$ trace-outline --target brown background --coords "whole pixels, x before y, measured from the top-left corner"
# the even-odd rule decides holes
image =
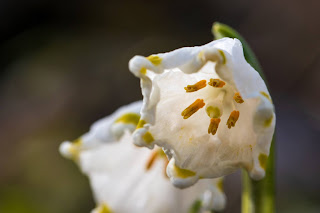
[[[136,54],[145,55],[172,50],[184,46],[200,45],[212,41],[211,26],[214,21],[219,21],[233,26],[248,40],[261,62],[269,82],[277,113],[277,212],[320,212],[320,206],[320,166],[320,121],[320,64],[319,60],[320,50],[320,3],[316,0],[281,0],[258,1],[252,0],[164,1],[110,1],[94,0],[90,1],[24,0],[1,0],[0,5],[0,69],[0,212],[11,213],[52,213],[89,212],[94,206],[87,179],[82,176],[74,164],[62,158],[58,152],[59,143],[66,139],[72,140],[88,130],[89,125],[96,120],[109,114],[120,106],[141,98],[138,80],[128,70],[128,60]],[[227,179],[226,187],[228,199],[228,209],[224,212],[239,212],[240,198],[240,182],[236,174]]]

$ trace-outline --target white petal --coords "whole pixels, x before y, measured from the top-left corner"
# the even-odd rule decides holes
[[[136,147],[133,143],[133,139],[130,133],[130,128],[126,128],[123,135],[117,140],[111,141],[109,137],[98,137],[113,128],[117,129],[117,122],[123,114],[117,113],[95,123],[88,133],[80,138],[76,143],[64,142],[60,147],[61,153],[70,158],[76,160],[82,172],[89,177],[90,183],[97,206],[91,213],[113,212],[122,213],[130,212],[134,213],[147,212],[159,213],[168,212],[188,212],[192,205],[197,200],[202,200],[202,207],[203,211],[214,209],[220,209],[225,206],[226,199],[224,194],[217,184],[219,180],[202,180],[194,186],[185,190],[181,190],[174,187],[164,173],[167,161],[165,155],[157,155],[151,167],[147,169],[152,153],[149,149]],[[121,112],[125,114],[138,111],[134,103]],[[114,138],[119,138],[115,134],[118,130],[112,130],[110,134]]]
[[[132,124],[124,123],[114,123],[118,118],[127,113],[133,113],[140,114],[141,104],[142,106],[142,101],[137,101],[125,106],[120,107],[120,108],[110,115],[104,118],[97,121],[91,126],[90,131],[82,136],[81,139],[84,147],[89,147],[94,146],[101,143],[111,142],[116,140],[120,138],[123,134],[126,129],[133,131],[135,129]]]
[[[157,213],[170,212],[187,212],[195,200],[202,199],[205,192],[211,194],[209,201],[207,200],[206,206],[207,210],[213,208],[219,209],[225,205],[225,196],[223,192],[218,189],[214,182],[210,180],[203,180],[194,186],[185,190],[180,190],[174,187],[166,177],[163,172],[165,165],[162,159],[158,159],[150,169],[146,171],[146,163],[150,156],[150,151],[143,148],[138,148],[133,145],[129,134],[127,134],[117,143],[109,143],[81,153],[80,165],[84,173],[89,176],[94,195],[97,203],[106,203],[113,212],[140,212],[153,212]]]
[[[59,147],[59,151],[62,156],[69,159],[72,158],[72,153],[70,151],[72,148],[72,143],[68,141],[64,141],[66,142],[61,143]]]

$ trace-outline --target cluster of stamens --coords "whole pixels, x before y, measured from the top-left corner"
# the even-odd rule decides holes
[[[215,135],[218,129],[219,124],[221,120],[221,118],[220,120],[221,115],[219,107],[208,106],[206,110],[209,117],[211,118],[210,123],[208,129],[208,134],[210,134]],[[182,111],[181,115],[182,115],[184,119],[188,119],[190,117],[200,109],[205,106],[204,100],[202,99],[198,99],[194,102],[184,110]],[[187,93],[194,92],[206,87],[207,86],[206,81],[207,80],[202,80],[193,85],[187,85],[187,87],[184,87]],[[230,115],[228,119],[226,124],[229,128],[234,127],[239,117],[239,111],[235,110],[233,110]],[[210,79],[209,83],[207,84],[215,88],[220,88],[224,87],[226,83],[223,81],[219,79]],[[233,98],[235,102],[240,104],[244,102],[239,92],[236,92]]]

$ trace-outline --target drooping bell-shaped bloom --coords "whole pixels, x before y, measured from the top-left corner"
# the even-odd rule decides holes
[[[265,83],[258,73],[245,60],[241,43],[238,39],[224,38],[202,46],[181,48],[167,53],[152,55],[148,57],[138,56],[133,57],[129,63],[129,68],[132,73],[141,79],[141,85],[143,96],[143,104],[138,128],[133,135],[135,145],[152,148],[157,145],[163,148],[170,161],[167,168],[167,173],[174,185],[183,188],[191,185],[201,178],[216,178],[232,173],[240,167],[247,169],[251,177],[257,180],[264,177],[267,159],[275,126],[275,116],[273,104]]]
[[[143,102],[137,102],[121,108],[111,115],[95,123],[87,134],[85,134],[74,142],[65,142],[60,145],[60,152],[66,157],[75,160],[83,173],[89,177],[97,208],[92,211],[92,213],[139,213],[143,212],[162,213],[179,212],[183,213],[188,212],[195,202],[201,202],[201,207],[199,213],[210,209],[219,210],[224,208],[226,200],[222,187],[222,178],[210,180],[202,180],[191,188],[183,190],[174,187],[167,176],[165,170],[168,163],[167,157],[160,148],[150,151],[149,149],[136,147],[133,143],[132,135],[131,133],[138,123],[140,115],[139,111]]]

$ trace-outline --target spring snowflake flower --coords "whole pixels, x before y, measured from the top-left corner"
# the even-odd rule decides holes
[[[224,38],[202,46],[181,48],[167,53],[152,55],[148,57],[138,56],[133,57],[129,63],[129,68],[132,73],[141,79],[141,85],[143,97],[143,104],[141,112],[141,117],[138,127],[133,136],[135,145],[153,148],[155,144],[163,148],[170,161],[167,169],[167,173],[174,185],[182,188],[190,186],[201,178],[211,178],[220,177],[232,173],[240,167],[246,168],[252,178],[258,180],[264,177],[267,159],[275,126],[275,118],[274,107],[266,85],[258,73],[245,61],[242,45],[238,39]]]
[[[157,148],[153,151],[143,148],[139,148],[134,145],[131,133],[135,128],[139,120],[140,116],[139,112],[142,104],[141,101],[121,108],[111,115],[95,123],[87,134],[85,134],[73,143],[68,141],[61,144],[60,151],[63,156],[75,160],[78,164],[83,173],[89,177],[97,207],[91,213],[123,213],[130,212],[134,213],[149,212],[155,213],[172,212],[188,212],[195,202],[201,202],[201,207],[199,213],[210,209],[219,210],[224,208],[226,200],[222,187],[222,178],[211,180],[203,180],[194,186],[185,190],[178,189],[173,186],[166,175],[165,170],[168,163],[166,156],[160,148]]]

